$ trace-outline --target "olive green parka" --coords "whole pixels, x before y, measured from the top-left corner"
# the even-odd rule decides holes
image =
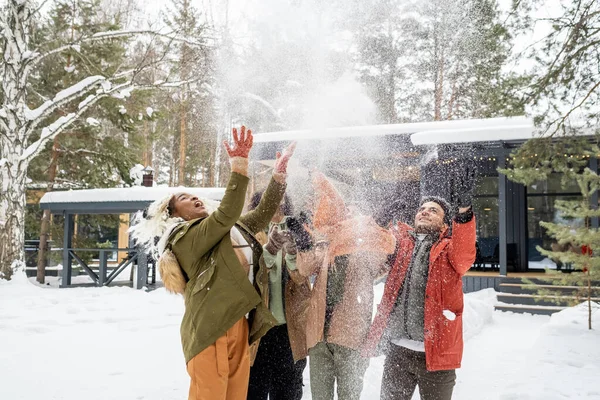
[[[248,314],[250,344],[255,342],[277,323],[263,299],[268,299],[268,273],[264,264],[259,262],[262,254],[262,247],[255,238],[255,234],[265,229],[277,210],[285,191],[285,184],[280,184],[272,178],[258,207],[241,217],[249,178],[237,173],[232,173],[224,195],[218,209],[207,217],[187,221],[173,230],[169,237],[167,247],[174,253],[187,281],[184,294],[185,310],[180,330],[183,349],[186,363],[213,343],[238,321]],[[251,247],[253,256],[252,264],[254,279],[252,284],[234,251],[229,232],[235,225]]]

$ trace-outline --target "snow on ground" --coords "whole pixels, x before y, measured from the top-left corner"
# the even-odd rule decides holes
[[[19,274],[11,283],[0,281],[0,341],[3,345],[0,354],[0,398],[10,400],[26,399],[71,400],[121,399],[126,400],[183,400],[187,398],[188,380],[179,341],[179,323],[184,308],[181,299],[166,293],[163,289],[147,292],[124,288],[78,288],[60,289],[36,286]],[[587,331],[586,308],[570,308],[551,317],[516,314],[493,311],[495,293],[490,290],[465,295],[464,329],[465,349],[462,368],[458,372],[454,399],[496,399],[501,400],[524,399],[600,399],[600,330]],[[378,399],[383,362],[381,357],[372,360],[366,375],[362,399]],[[305,373],[305,399],[310,399],[308,367]],[[600,327],[600,305],[593,316]],[[382,285],[377,285],[376,297],[381,298]]]

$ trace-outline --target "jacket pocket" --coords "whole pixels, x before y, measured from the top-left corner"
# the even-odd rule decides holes
[[[456,316],[455,319],[450,319],[446,316],[442,316],[439,326],[438,345],[440,354],[445,355],[458,355],[460,351],[462,340],[462,325],[460,316]]]
[[[207,286],[214,274],[216,267],[216,263],[211,262],[207,268],[200,272],[197,278],[192,291],[192,295],[193,295],[203,290]]]

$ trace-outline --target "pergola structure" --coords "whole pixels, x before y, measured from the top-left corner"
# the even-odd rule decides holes
[[[75,223],[74,216],[78,214],[132,214],[144,209],[151,203],[168,195],[179,192],[186,192],[205,198],[220,201],[224,193],[225,188],[145,187],[132,187],[128,188],[114,188],[47,192],[40,201],[40,209],[48,209],[54,214],[60,214],[64,216],[64,238],[62,252],[62,278],[61,287],[71,287],[73,259],[78,263],[91,278],[97,286],[108,286],[126,268],[130,265],[135,265],[137,273],[133,283],[134,288],[139,289],[147,284],[149,262],[153,262],[146,253],[129,241],[130,245],[126,248],[76,248],[72,247],[75,230]],[[99,262],[98,275],[80,257],[81,252],[93,252],[99,254]],[[114,251],[127,252],[127,256],[108,274],[108,257]]]

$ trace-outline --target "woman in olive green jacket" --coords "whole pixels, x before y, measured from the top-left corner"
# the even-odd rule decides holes
[[[287,163],[293,152],[294,145],[290,145],[282,157],[278,152],[273,175],[262,202],[256,210],[241,216],[248,184],[248,154],[252,146],[252,134],[242,126],[240,137],[233,129],[234,149],[225,144],[230,158],[232,173],[223,198],[217,209],[211,212],[209,203],[186,193],[178,193],[149,207],[146,231],[143,226],[132,230],[140,242],[148,242],[158,231],[159,270],[166,288],[172,292],[184,294],[185,310],[181,327],[181,338],[188,372],[191,378],[189,400],[246,399],[250,365],[249,346],[278,323],[260,298],[268,283],[267,273],[260,268],[259,261],[262,249],[253,236],[266,227],[277,209],[284,193]]]

